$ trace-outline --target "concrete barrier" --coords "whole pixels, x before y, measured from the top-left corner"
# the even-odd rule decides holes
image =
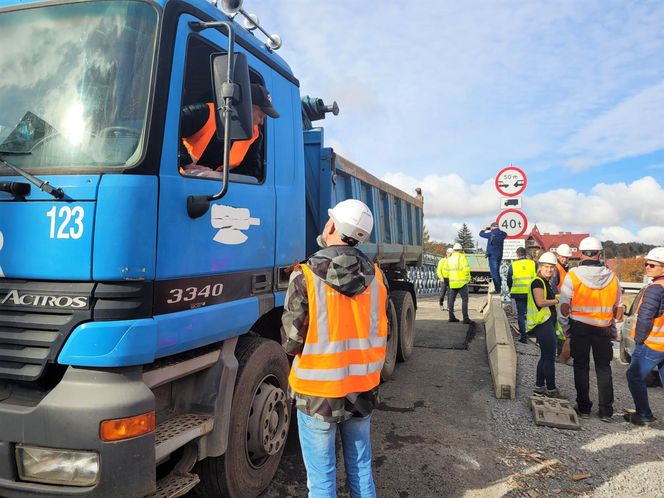
[[[502,307],[500,295],[487,294],[488,303],[483,312],[483,319],[485,327],[488,358],[494,384],[494,390],[496,398],[514,399],[516,386],[516,352],[507,317]]]

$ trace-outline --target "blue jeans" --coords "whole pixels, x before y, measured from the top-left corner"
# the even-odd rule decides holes
[[[536,386],[542,387],[546,384],[546,389],[551,390],[556,389],[555,376],[556,337],[553,320],[549,319],[544,323],[537,326],[531,330],[535,332],[540,348],[540,358],[537,365],[536,374]]]
[[[635,404],[636,411],[641,418],[648,420],[654,418],[649,405],[646,382],[645,381],[649,374],[655,367],[659,367],[659,375],[664,387],[664,352],[654,351],[644,344],[638,344],[632,355],[630,364],[626,373],[629,388]]]
[[[337,427],[340,429],[348,487],[352,498],[376,498],[375,486],[372,473],[372,454],[370,436],[370,425],[371,415],[361,418],[354,417],[341,423],[331,423],[309,416],[298,410],[297,415],[300,445],[307,474],[307,485],[309,492],[309,498],[336,498],[336,458],[335,443]]]
[[[526,322],[527,306],[527,295],[513,295],[513,298],[515,301],[517,312],[517,316],[518,326],[520,334],[520,338],[527,338]]]
[[[490,274],[494,284],[495,290],[500,293],[501,291],[501,284],[500,267],[502,259],[496,256],[489,256],[488,258],[489,264]]]

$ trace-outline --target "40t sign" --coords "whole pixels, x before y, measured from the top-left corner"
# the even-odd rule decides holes
[[[499,228],[507,233],[507,238],[517,238],[524,234],[528,226],[526,217],[522,211],[514,209],[510,209],[502,212],[495,221],[499,224]]]

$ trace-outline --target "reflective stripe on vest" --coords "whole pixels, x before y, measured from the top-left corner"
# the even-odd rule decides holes
[[[546,322],[551,316],[550,308],[546,306],[539,309],[536,304],[531,286],[529,285],[526,318],[526,327],[528,331]],[[546,284],[542,278],[537,275],[534,280],[536,279],[542,282],[543,288],[544,299],[553,299],[553,296],[548,295]],[[554,327],[556,334],[559,339],[564,339],[564,334],[561,326],[556,320]]]
[[[189,137],[183,138],[182,141],[186,148],[190,156],[195,162],[199,160],[210,142],[216,131],[216,126],[214,108],[214,103],[208,103],[209,113],[208,119],[201,129]]]
[[[375,264],[375,277],[364,292],[352,297],[340,293],[315,274],[307,265],[301,265],[306,284],[309,307],[309,326],[302,352],[295,357],[289,377],[290,386],[296,392],[307,395],[330,398],[338,398],[354,392],[365,392],[377,386],[380,381],[380,374],[385,358],[387,338],[387,317],[386,313],[387,291],[379,268]]]
[[[573,286],[573,292],[570,304],[570,317],[576,321],[598,327],[606,327],[610,326],[613,320],[613,315],[618,289],[618,283],[617,278],[614,274],[609,284],[605,287],[601,289],[593,289],[584,285],[577,275],[575,271],[570,271],[568,274],[571,278]]]
[[[512,262],[512,285],[510,290],[511,294],[528,294],[532,280],[536,277],[536,269],[534,261],[527,259],[520,259]]]
[[[259,129],[258,125],[254,125],[253,130],[252,137],[247,140],[240,140],[234,141],[231,147],[229,162],[230,168],[234,168],[240,165],[242,162],[251,145],[258,139],[259,135]]]
[[[455,289],[460,288],[467,284],[470,280],[469,270],[466,258],[462,253],[455,252],[447,258],[447,268],[449,276],[449,284],[450,288]]]
[[[652,328],[649,335],[643,342],[651,349],[660,352],[664,352],[664,313],[654,319]],[[638,312],[641,306],[645,292],[644,290],[637,306],[635,314],[636,318],[633,323],[630,335],[633,339],[635,337],[636,327],[638,319]],[[648,287],[651,285],[661,285],[664,289],[664,281],[658,281],[660,282],[651,283]]]

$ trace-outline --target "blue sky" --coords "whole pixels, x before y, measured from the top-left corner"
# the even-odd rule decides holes
[[[342,113],[323,122],[327,141],[335,150],[372,173],[408,191],[421,185],[425,196],[425,223],[434,239],[451,240],[465,221],[475,232],[498,215],[499,197],[492,184],[495,174],[510,163],[523,169],[528,176],[528,187],[524,193],[524,213],[544,231],[587,231],[600,238],[623,242],[635,240],[664,245],[664,1],[453,1],[262,0],[246,0],[245,10],[256,13],[267,31],[278,33],[285,43],[278,53],[288,61],[301,83],[301,93],[338,101]]]

